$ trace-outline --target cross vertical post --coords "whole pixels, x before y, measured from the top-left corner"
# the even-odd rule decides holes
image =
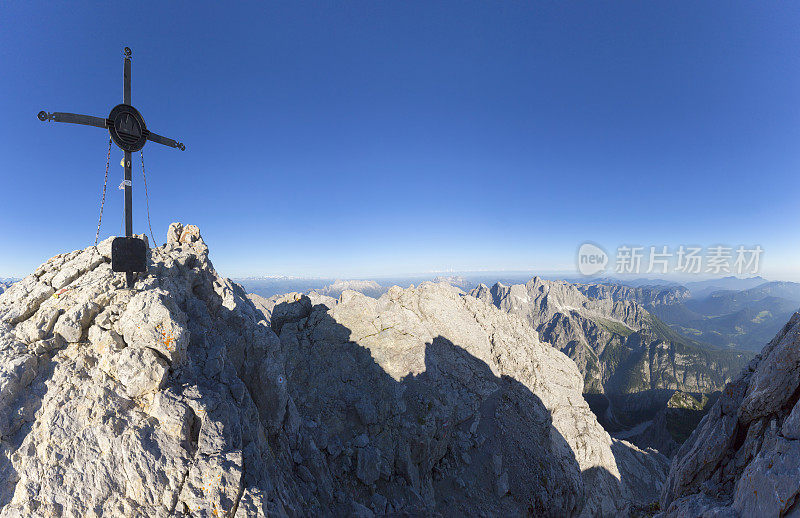
[[[125,222],[125,237],[132,237],[132,169],[131,162],[132,152],[124,150],[124,200]],[[123,97],[123,104],[131,105],[131,49],[125,46],[124,53],[124,74]],[[126,281],[129,288],[133,286],[133,272],[126,272]]]

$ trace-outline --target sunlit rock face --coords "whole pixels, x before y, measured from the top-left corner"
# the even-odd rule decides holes
[[[749,365],[736,380],[729,384],[711,410],[674,457],[662,498],[662,505],[668,517],[701,516],[800,516],[800,314],[795,314],[782,330]]]
[[[598,424],[581,397],[583,377],[567,356],[539,342],[530,324],[445,285],[428,285],[406,290],[395,288],[377,300],[346,290],[339,299],[294,295],[271,306],[270,324],[239,287],[215,273],[198,227],[172,224],[165,245],[148,250],[148,272],[138,278],[132,291],[110,267],[110,239],[95,247],[56,256],[0,295],[0,516],[270,516],[424,514],[583,516],[628,514],[656,499],[666,473],[666,459],[611,439]]]

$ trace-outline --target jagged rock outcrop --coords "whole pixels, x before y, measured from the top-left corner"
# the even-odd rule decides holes
[[[582,376],[562,353],[539,343],[529,324],[443,285],[391,291],[377,300],[348,291],[329,309],[302,295],[280,301],[271,312],[271,328],[240,287],[216,274],[197,226],[172,224],[165,245],[149,250],[148,272],[126,290],[123,276],[110,272],[110,239],[95,247],[56,256],[0,296],[0,516],[321,516],[406,514],[575,515],[618,515],[654,500],[666,473],[664,457],[611,439],[597,423],[581,396]]]
[[[736,380],[727,385],[719,399],[675,456],[662,497],[663,517],[713,516],[800,516],[800,314],[795,314],[782,330],[747,367]]]
[[[574,360],[584,375],[587,392],[627,393],[661,389],[667,389],[706,393],[721,389],[727,381],[731,380],[746,362],[746,354],[706,349],[673,332],[638,303],[624,298],[609,286],[597,285],[593,288],[560,281],[548,281],[535,277],[524,285],[505,286],[499,283],[489,288],[483,284],[471,291],[471,295],[491,303],[509,313],[525,318],[539,333],[541,339],[562,351]]]
[[[284,300],[287,294],[273,296],[268,298],[252,293],[247,293],[247,297],[264,316],[267,322],[270,321],[273,308],[278,302]],[[295,293],[290,294],[295,295]],[[298,296],[301,294],[296,294]]]

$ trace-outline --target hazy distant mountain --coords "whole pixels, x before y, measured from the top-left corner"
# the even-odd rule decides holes
[[[568,282],[578,284],[607,284],[633,287],[652,286],[680,286],[680,283],[674,281],[656,278],[638,278],[632,279],[609,277],[578,277],[567,279]]]
[[[267,298],[292,292],[305,292],[316,289],[320,289],[334,282],[336,279],[328,278],[306,278],[284,277],[261,277],[257,278],[233,279],[244,287],[248,293],[256,294],[262,297]]]
[[[800,283],[788,282],[767,282],[755,287],[739,291],[729,290],[714,292],[702,298],[693,298],[671,305],[664,305],[652,308],[652,312],[683,334],[714,345],[759,351],[780,329],[793,313],[800,308]]]
[[[332,283],[317,290],[313,290],[322,295],[338,299],[345,290],[353,290],[374,298],[378,297],[387,290],[376,282],[371,280],[337,280]]]
[[[470,281],[461,276],[438,276],[433,279],[433,283],[441,283],[443,282],[459,288],[466,291],[472,286],[475,286]]]
[[[747,278],[740,278],[732,276],[722,278],[683,283],[683,285],[692,293],[692,297],[698,299],[703,298],[715,292],[720,291],[732,290],[739,291],[744,290],[758,286],[768,281],[762,277],[758,276]]]
[[[591,297],[608,296],[618,300],[632,300],[644,305],[649,311],[682,335],[714,346],[758,351],[775,335],[784,323],[800,306],[800,283],[788,282],[766,282],[760,277],[745,278],[727,277],[690,283],[685,286],[643,286],[635,288],[621,285],[604,284],[600,285],[592,284],[584,285],[583,292]]]
[[[776,281],[772,282],[767,282],[741,292],[741,300],[758,300],[766,296],[780,298],[792,301],[800,304],[800,283],[783,281]]]

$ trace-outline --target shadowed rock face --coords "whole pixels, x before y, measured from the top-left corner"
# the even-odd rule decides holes
[[[748,366],[737,379],[728,385],[715,405],[675,456],[662,497],[664,516],[676,517],[708,515],[721,516],[800,516],[800,380],[800,314],[795,314],[783,329]]]
[[[426,283],[415,289],[392,288],[378,300],[347,291],[332,309],[304,297],[274,306],[271,326],[280,334],[292,395],[301,410],[318,417],[314,428],[327,434],[358,439],[364,433],[380,459],[381,470],[388,471],[411,450],[418,461],[412,467],[403,459],[403,474],[427,506],[448,515],[487,513],[491,515],[518,515],[533,510],[535,515],[615,515],[629,513],[631,503],[650,503],[666,459],[612,439],[599,425],[581,395],[581,375],[567,356],[539,342],[531,326],[445,284]],[[315,438],[319,444],[330,441],[323,436]]]
[[[0,515],[127,516],[236,516],[379,515],[394,513],[578,516],[629,514],[635,505],[653,502],[664,479],[667,460],[610,438],[598,424],[581,397],[582,377],[570,360],[554,349],[540,344],[529,324],[443,285],[393,291],[376,300],[348,291],[328,309],[301,295],[274,305],[270,326],[237,285],[216,275],[197,227],[172,224],[166,245],[150,250],[148,271],[130,291],[110,268],[110,240],[84,250],[56,256],[0,296]]]

